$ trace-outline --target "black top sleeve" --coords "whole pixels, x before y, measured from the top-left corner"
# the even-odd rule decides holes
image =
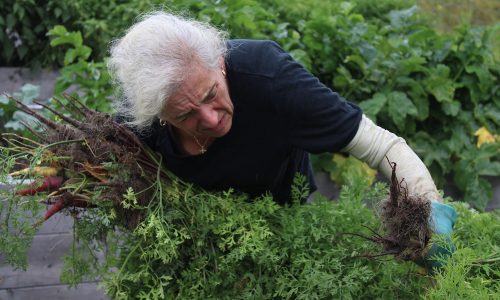
[[[272,92],[275,96],[273,103],[277,112],[286,120],[287,129],[286,133],[292,145],[311,153],[334,152],[344,148],[352,139],[357,131],[362,114],[360,108],[353,104],[348,102],[323,84],[277,45],[274,41],[269,48],[269,59],[273,59],[279,62],[279,69],[276,74],[273,83]]]

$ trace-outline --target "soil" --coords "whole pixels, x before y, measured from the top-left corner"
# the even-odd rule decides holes
[[[396,175],[396,163],[390,162],[392,169],[390,192],[389,197],[382,203],[380,212],[385,232],[385,236],[375,239],[383,245],[386,252],[390,252],[401,259],[415,261],[420,260],[425,256],[426,248],[432,234],[429,223],[431,208],[431,203],[426,198],[415,195],[409,195],[404,179],[399,181]]]

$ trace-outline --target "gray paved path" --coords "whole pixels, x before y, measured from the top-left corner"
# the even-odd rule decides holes
[[[69,253],[72,242],[72,218],[61,214],[56,214],[46,222],[42,226],[34,238],[28,254],[29,260],[29,265],[26,271],[18,270],[13,270],[0,256],[0,300],[10,300],[49,299],[56,300],[71,299],[80,300],[109,299],[104,294],[102,290],[98,290],[98,281],[85,282],[74,288],[70,288],[59,280],[63,264],[62,258]]]

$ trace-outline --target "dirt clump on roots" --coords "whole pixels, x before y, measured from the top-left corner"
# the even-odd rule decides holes
[[[66,95],[67,105],[56,99],[62,108],[61,112],[41,103],[37,103],[59,118],[60,122],[51,121],[38,112],[17,101],[20,110],[36,118],[41,123],[43,130],[36,131],[31,130],[38,143],[45,145],[53,157],[66,158],[57,161],[57,169],[63,170],[65,183],[70,182],[83,175],[93,179],[84,186],[94,198],[111,201],[123,226],[130,229],[135,228],[142,218],[140,210],[134,209],[125,209],[122,204],[123,196],[131,186],[136,195],[138,206],[145,206],[151,198],[152,193],[149,187],[158,178],[152,178],[151,174],[155,174],[158,167],[150,158],[150,154],[133,132],[123,125],[116,122],[110,115],[89,109],[77,99]]]
[[[382,202],[379,208],[379,213],[382,221],[383,229],[383,234],[374,233],[372,237],[361,236],[383,246],[383,252],[375,255],[365,255],[368,257],[376,257],[386,255],[393,255],[398,258],[407,261],[422,261],[426,255],[427,249],[432,233],[429,223],[431,209],[431,205],[430,201],[418,195],[413,195],[409,194],[404,179],[399,181],[396,175],[396,163],[388,161],[392,169],[390,188],[390,193],[387,199]]]

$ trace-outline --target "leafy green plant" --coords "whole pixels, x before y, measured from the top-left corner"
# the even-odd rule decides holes
[[[201,299],[213,297],[220,299],[275,298],[317,299],[324,298],[338,298],[389,299],[414,297],[418,295],[431,298],[446,294],[451,295],[469,295],[477,288],[480,294],[495,298],[499,293],[498,272],[494,271],[498,258],[498,215],[472,213],[466,206],[460,203],[461,217],[455,238],[458,246],[457,254],[447,268],[434,276],[439,282],[435,288],[428,288],[431,278],[419,275],[417,265],[389,260],[374,260],[361,257],[367,253],[377,253],[378,249],[363,240],[347,233],[366,232],[366,227],[378,228],[377,217],[362,202],[367,198],[380,198],[387,190],[379,186],[371,191],[364,178],[351,175],[337,203],[318,198],[312,205],[293,205],[289,207],[278,207],[268,196],[250,201],[243,196],[231,191],[216,194],[203,192],[175,181],[164,191],[170,200],[162,203],[163,208],[147,208],[152,212],[136,230],[125,238],[117,268],[118,272],[106,273],[103,285],[114,298],[170,298],[175,297]],[[464,227],[472,227],[478,230],[487,226],[488,236],[480,239]],[[482,267],[471,272],[455,266],[465,266],[469,262],[482,263]],[[452,283],[460,283],[460,291]],[[482,247],[481,251],[474,251],[478,245]],[[298,197],[302,188],[297,187]],[[456,282],[459,277],[464,282]]]
[[[457,234],[465,234],[456,254],[443,272],[437,274],[435,288],[425,289],[431,279],[420,276],[415,265],[390,261],[372,261],[358,257],[367,251],[376,252],[373,247],[343,233],[366,230],[362,226],[377,226],[373,213],[358,201],[364,197],[359,187],[345,187],[339,203],[319,199],[311,205],[280,208],[269,198],[257,199],[250,203],[231,192],[220,194],[193,194],[193,189],[184,190],[177,181],[172,187],[175,191],[165,191],[178,200],[179,209],[163,207],[168,221],[153,215],[147,218],[134,233],[108,235],[106,245],[119,245],[120,258],[110,255],[105,265],[97,267],[89,249],[99,250],[91,242],[87,248],[87,238],[97,238],[94,229],[103,227],[88,216],[78,219],[76,231],[80,245],[67,259],[63,280],[75,283],[99,273],[104,279],[103,284],[107,291],[117,299],[188,297],[199,299],[213,296],[221,299],[274,298],[294,298],[305,299],[331,297],[392,299],[396,297],[404,298],[419,295],[432,299],[445,295],[479,295],[495,298],[499,293],[494,264],[497,237],[493,236],[477,241],[486,226],[491,234],[498,230],[498,218],[491,214],[473,214],[464,206],[465,213],[458,226],[475,227],[478,232],[458,228]],[[197,208],[184,218],[181,213],[196,203]],[[188,225],[189,230],[179,232],[177,228]],[[478,242],[483,245],[479,252],[474,248]],[[489,273],[480,270],[475,264],[481,264]],[[166,225],[171,234],[164,231]],[[158,238],[165,241],[160,244]]]
[[[80,32],[68,32],[64,26],[57,25],[46,34],[52,38],[51,46],[55,47],[64,46],[69,46],[65,53],[64,60],[64,67],[60,70],[60,74],[56,81],[54,94],[59,95],[65,92],[68,88],[75,88],[80,95],[80,99],[87,105],[92,108],[100,111],[107,112],[111,110],[111,98],[113,94],[113,89],[111,85],[110,78],[105,62],[94,62],[89,59],[92,52],[91,48],[83,44],[83,39]]]
[[[229,30],[234,38],[263,38],[276,40],[299,61],[324,82],[346,98],[359,103],[367,115],[384,127],[406,138],[428,166],[439,187],[448,184],[446,178],[453,178],[454,184],[462,190],[464,199],[483,209],[490,198],[492,188],[483,176],[498,176],[498,152],[490,151],[488,155],[477,155],[480,150],[474,147],[474,131],[483,126],[493,133],[497,133],[499,116],[498,90],[495,84],[500,73],[491,42],[495,28],[472,28],[465,26],[450,34],[439,34],[418,17],[418,7],[408,7],[409,2],[384,2],[370,13],[366,2],[319,1],[316,5],[305,5],[292,0],[277,3],[250,0],[228,1],[173,1],[168,3],[169,8],[186,12],[197,19],[205,20]],[[111,90],[104,65],[90,61],[90,54],[75,49],[84,47],[81,38],[76,38],[73,51],[69,49],[65,68],[55,90],[58,94],[73,84],[80,85],[91,100],[90,106],[109,111]],[[126,27],[123,18],[131,17],[139,3],[120,4],[115,16],[118,26]],[[88,12],[90,22],[110,34],[118,32],[102,20],[106,14],[94,13]],[[142,4],[143,9],[154,7],[157,3],[153,1]],[[91,25],[84,35],[92,41]],[[486,171],[480,172],[480,166],[490,164]],[[67,33],[55,30],[53,37]],[[478,164],[479,167],[467,167],[468,162]],[[461,178],[470,178],[465,183]],[[100,4],[92,3],[97,8]]]
[[[491,30],[483,29],[462,28],[452,37],[441,35],[427,28],[410,26],[411,33],[391,34],[391,39],[387,41],[380,40],[380,45],[376,49],[386,49],[387,52],[380,52],[373,62],[373,68],[366,69],[364,76],[357,78],[351,75],[359,72],[356,65],[350,65],[349,76],[343,75],[337,78],[337,83],[344,81],[349,85],[364,86],[366,91],[374,93],[371,97],[360,90],[352,91],[351,98],[364,99],[360,104],[367,114],[378,121],[384,127],[399,133],[408,139],[413,148],[422,156],[438,183],[442,186],[447,175],[453,174],[456,185],[464,192],[464,199],[479,208],[484,208],[491,198],[491,185],[479,176],[483,175],[499,176],[498,159],[500,146],[496,143],[483,149],[476,148],[474,134],[477,129],[484,126],[492,132],[497,132],[500,118],[500,95],[495,83],[500,71],[491,50]]]
[[[387,190],[378,186],[371,192],[364,182],[364,178],[351,176],[338,201],[334,202],[318,199],[310,205],[294,205],[290,207],[278,207],[269,196],[251,200],[233,191],[218,193],[207,193],[175,180],[163,192],[166,202],[153,202],[147,207],[148,213],[143,222],[132,232],[115,231],[108,225],[104,225],[98,214],[112,212],[104,210],[80,216],[76,221],[75,233],[78,243],[66,259],[63,280],[74,284],[98,274],[103,280],[103,288],[116,299],[189,297],[196,299],[216,298],[221,299],[273,298],[282,299],[340,298],[383,299],[405,298],[419,296],[437,300],[442,295],[480,295],[494,298],[499,295],[498,272],[495,268],[498,257],[498,215],[473,212],[462,203],[455,206],[461,211],[455,239],[458,249],[447,267],[435,275],[436,284],[429,289],[431,278],[421,277],[415,264],[398,262],[391,260],[373,260],[361,257],[366,253],[375,253],[379,250],[367,242],[347,233],[367,231],[365,227],[377,228],[378,224],[375,214],[362,203],[367,198],[380,198]],[[105,250],[106,245],[112,246],[106,251],[109,255],[103,264],[97,264],[92,252]]]
[[[366,114],[380,125],[404,137],[424,160],[441,188],[446,184],[446,178],[452,177],[456,186],[460,188],[466,201],[481,209],[485,207],[491,196],[491,186],[482,176],[499,176],[498,162],[498,142],[483,151],[475,147],[475,132],[482,126],[494,134],[498,131],[500,116],[499,91],[496,84],[500,71],[493,51],[492,38],[495,28],[471,28],[465,25],[452,34],[441,35],[418,18],[416,7],[390,12],[387,17],[388,23],[374,22],[357,13],[354,5],[349,3],[337,3],[337,9],[323,5],[303,12],[304,19],[298,18],[296,24],[290,21],[288,28],[296,28],[299,39],[290,50],[292,55],[300,53],[297,58],[318,77],[346,98],[359,103]],[[465,182],[459,178],[469,178]],[[482,165],[488,167],[481,171]]]
[[[367,176],[353,169],[346,170],[345,181],[338,203],[319,198],[309,205],[300,205],[300,201],[308,194],[306,177],[296,176],[292,190],[292,206],[278,206],[268,194],[251,200],[246,194],[232,190],[209,192],[181,181],[163,168],[160,158],[142,145],[132,133],[112,120],[108,115],[90,110],[73,98],[68,98],[69,104],[63,105],[64,111],[51,110],[60,122],[51,121],[18,102],[19,109],[35,117],[44,124],[44,131],[33,140],[17,136],[11,139],[8,147],[3,147],[0,159],[0,179],[4,180],[12,168],[19,165],[28,166],[28,171],[17,173],[25,179],[37,179],[32,166],[50,166],[65,182],[49,195],[41,191],[28,197],[17,188],[2,192],[0,233],[4,242],[1,249],[10,264],[25,266],[27,248],[39,219],[40,200],[54,204],[43,219],[50,218],[50,211],[65,209],[75,217],[74,238],[70,255],[66,258],[62,276],[64,282],[75,285],[87,278],[100,277],[107,293],[117,299],[140,298],[189,298],[200,299],[295,298],[299,299],[344,298],[388,299],[432,295],[433,290],[428,288],[431,277],[421,277],[415,264],[373,259],[373,255],[382,251],[362,237],[381,225],[377,216],[364,202],[375,203],[387,194],[387,187],[379,183],[372,187]],[[459,253],[469,253],[468,248],[482,247],[474,258],[457,255],[457,264],[464,265],[463,258],[482,266],[474,272],[458,269],[449,275],[447,268],[439,275],[444,287],[440,292],[452,293],[450,283],[457,277],[478,282],[487,281],[488,285],[481,289],[481,293],[497,297],[499,281],[496,274],[484,270],[493,270],[498,260],[498,223],[493,214],[477,214],[488,222],[471,218],[463,221],[460,235],[456,237]],[[482,225],[488,226],[485,238],[467,234]],[[105,253],[105,260],[96,260],[98,252]]]
[[[51,67],[58,63],[64,53],[51,48],[45,37],[46,32],[56,24],[68,23],[77,18],[78,13],[75,9],[74,1],[47,0],[49,1],[31,0],[22,1],[12,0],[8,0],[0,2],[0,42],[3,46],[3,50],[0,54],[0,65],[9,66],[29,65],[36,68]]]
[[[28,134],[23,124],[23,122],[33,128],[38,127],[31,116],[17,110],[14,102],[10,100],[10,97],[14,97],[25,104],[35,108],[39,108],[38,105],[33,105],[33,100],[36,100],[39,95],[40,87],[32,84],[25,84],[19,91],[15,92],[11,95],[3,94],[5,95],[0,95],[0,132],[13,131],[22,134]]]

